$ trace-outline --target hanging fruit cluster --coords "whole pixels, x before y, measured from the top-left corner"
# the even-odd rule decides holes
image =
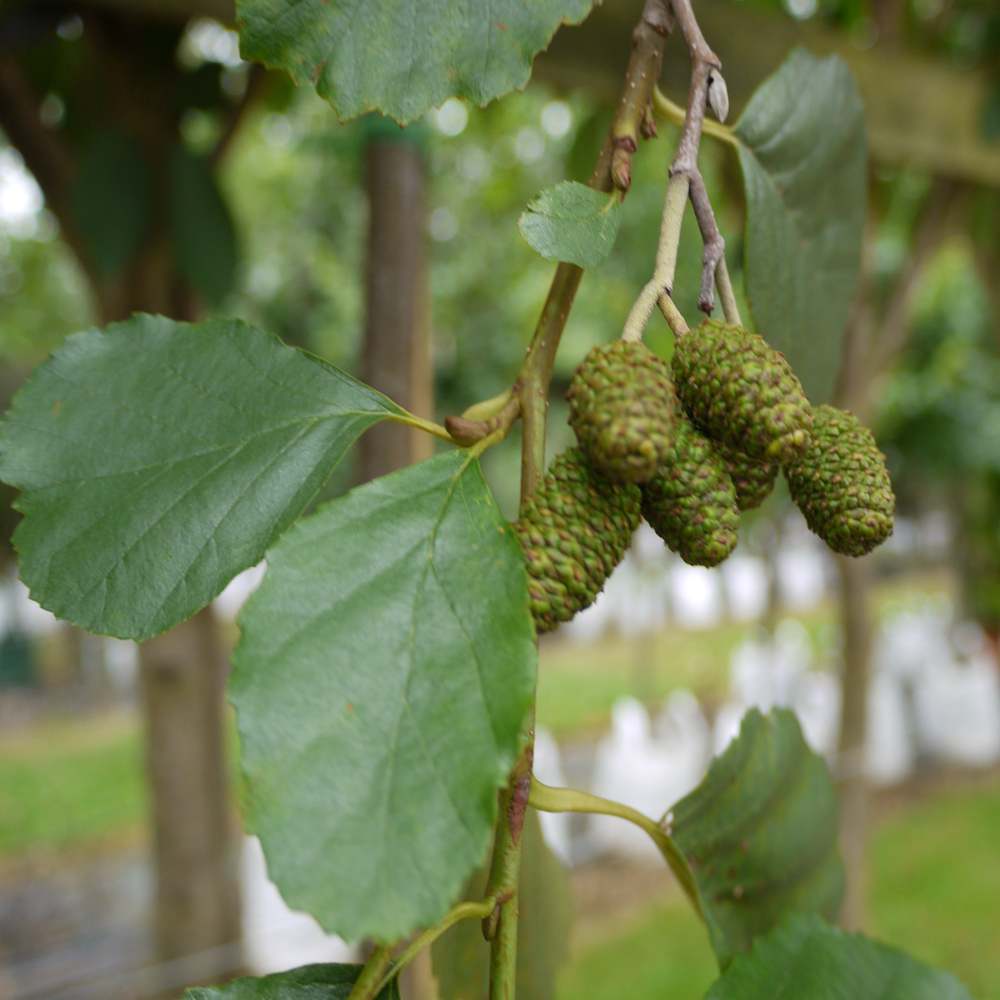
[[[870,431],[851,414],[826,405],[812,408],[786,359],[758,335],[731,324],[709,320],[677,339],[671,367],[638,341],[620,341],[592,349],[574,374],[569,390],[570,420],[580,446],[559,455],[514,526],[526,558],[532,611],[538,632],[549,631],[591,604],[626,551],[641,515],[679,557],[694,565],[718,566],[736,547],[740,512],[759,506],[772,490],[779,467],[784,470],[791,494],[810,527],[833,551],[854,557],[868,553],[888,537],[893,527],[894,497],[884,459]]]

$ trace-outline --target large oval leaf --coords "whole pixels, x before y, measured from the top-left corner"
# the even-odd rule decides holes
[[[533,57],[546,46],[560,24],[580,22],[590,10],[593,0],[497,0],[484,4],[466,0],[382,0],[376,4],[360,0],[236,0],[242,56],[288,72],[298,84],[311,82],[342,118],[350,118],[374,109],[405,124],[452,96],[463,97],[481,105],[524,85],[529,79]]]
[[[505,782],[519,748],[521,726],[533,695],[536,659],[522,553],[488,490],[476,460],[455,450],[357,488],[291,529],[269,555],[266,579],[244,609],[230,692],[238,714],[250,825],[261,838],[271,875],[290,906],[311,912],[326,929],[354,941],[367,936],[389,941],[440,918],[485,853],[497,811],[497,789]]]
[[[339,964],[314,964],[262,977],[242,977],[222,986],[191,988],[184,993],[184,1000],[348,1000],[352,989],[362,970],[362,966]],[[399,1000],[397,981],[393,980],[379,995],[377,1000]]]
[[[700,786],[675,806],[670,813],[671,831],[693,874],[712,945],[722,966],[736,953],[749,947],[754,937],[770,930],[790,912],[816,912],[835,919],[843,893],[844,874],[837,848],[837,809],[835,792],[825,762],[808,748],[794,713],[779,709],[766,717],[754,709],[744,717],[738,737],[712,765]]]
[[[856,934],[849,934],[829,926],[816,916],[796,916],[765,937],[758,940],[749,954],[738,956],[706,996],[706,1000],[972,1000],[967,991],[953,976],[926,966],[902,952]]]
[[[25,517],[14,536],[22,577],[36,600],[57,615],[93,632],[135,639],[145,639],[192,615],[214,598],[237,573],[260,560],[268,544],[301,512],[356,437],[375,421],[400,412],[388,399],[344,373],[244,323],[220,320],[194,326],[152,316],[137,316],[126,322],[74,335],[35,372],[18,394],[0,429],[0,478],[24,491],[16,505]]]
[[[786,354],[814,404],[829,400],[839,365],[841,344],[858,278],[866,199],[866,145],[862,101],[847,65],[837,56],[820,59],[797,49],[754,94],[735,127],[747,201],[745,264],[747,294],[756,327],[773,345]]]

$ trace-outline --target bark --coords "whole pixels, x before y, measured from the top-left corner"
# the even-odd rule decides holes
[[[847,890],[840,919],[847,928],[856,929],[864,925],[868,877],[866,856],[869,827],[869,788],[865,773],[867,738],[867,702],[872,670],[871,653],[875,623],[871,612],[872,577],[869,560],[837,556],[839,599],[844,648],[841,681],[842,712],[839,737],[840,769],[840,846],[847,870]],[[960,188],[954,183],[941,177],[935,178],[912,235],[912,251],[880,309],[875,302],[870,256],[873,233],[866,233],[866,249],[859,292],[845,336],[835,404],[853,411],[866,422],[872,408],[872,387],[903,351],[910,332],[913,306],[920,278],[949,230]]]
[[[192,965],[182,982],[227,973],[240,965],[239,942],[239,842],[236,838],[226,765],[224,688],[226,665],[211,607],[141,647],[141,699],[146,723],[146,764],[152,796],[153,850],[156,872],[156,939],[160,961],[198,955],[211,949],[225,949],[202,968]],[[163,991],[177,987],[178,981],[158,984]]]
[[[844,644],[841,680],[842,706],[839,741],[840,846],[847,873],[847,887],[841,913],[841,922],[847,929],[856,930],[864,927],[868,882],[867,849],[869,818],[869,788],[865,773],[867,737],[867,701],[871,668],[872,622],[869,606],[871,587],[870,569],[866,560],[837,556],[840,610]]]
[[[363,379],[408,409],[421,415],[430,415],[432,396],[425,247],[425,172],[420,148],[408,138],[379,137],[371,139],[366,149],[366,180],[369,204],[369,220],[366,277],[366,322],[361,366]],[[367,431],[360,443],[359,481],[364,482],[427,457],[432,453],[433,441],[428,435],[399,424],[384,422]]]
[[[411,138],[378,136],[369,140],[365,154],[369,218],[366,269],[366,321],[362,351],[362,378],[413,413],[431,415],[433,397],[426,256],[425,166],[421,149]],[[384,422],[365,432],[360,443],[358,481],[365,482],[431,456],[434,442],[427,434],[399,424]],[[428,949],[404,970],[401,976],[401,994],[413,1000],[432,1000],[437,994]]]

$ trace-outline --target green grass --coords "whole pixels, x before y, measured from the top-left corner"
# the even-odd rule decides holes
[[[0,740],[0,857],[73,848],[114,836],[121,836],[139,827],[145,814],[145,787],[137,722],[117,717],[68,723],[48,723],[28,733]]]
[[[621,926],[616,926],[600,943],[583,950],[566,968],[559,980],[559,1000],[677,1000],[700,1000],[717,975],[715,962],[703,928],[683,903],[679,901],[669,905],[659,905]]]
[[[880,824],[872,837],[869,933],[928,962],[949,970],[961,978],[976,1000],[1000,1000],[1000,778],[987,787],[940,793],[902,808]],[[701,1000],[714,976],[714,964],[705,934],[681,899],[649,908],[624,926],[616,919],[603,939],[578,951],[561,978],[560,1000],[612,1000],[623,996],[635,1000]]]
[[[887,941],[904,946],[922,960],[958,973],[977,1000],[1000,1000],[1000,779],[985,789],[941,792],[902,811],[879,827],[872,844],[871,933]]]

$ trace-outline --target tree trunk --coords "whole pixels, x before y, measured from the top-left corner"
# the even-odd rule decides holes
[[[840,810],[840,845],[847,873],[847,887],[841,914],[842,925],[853,931],[864,925],[868,880],[866,859],[869,803],[869,789],[865,771],[867,740],[867,705],[871,666],[872,624],[868,603],[871,591],[870,570],[866,560],[837,556],[840,612],[843,635],[843,659],[841,679],[842,709],[838,746]]]
[[[190,982],[224,976],[241,965],[239,906],[239,848],[229,794],[229,777],[226,765],[224,692],[226,665],[211,607],[171,630],[143,644],[140,650],[142,703],[146,726],[146,766],[152,796],[153,852],[156,874],[156,909],[155,926],[158,957],[161,962],[184,958],[167,980],[152,985],[155,991],[166,993]]]
[[[401,132],[398,136],[381,134],[371,137],[366,146],[366,181],[369,209],[366,273],[366,322],[362,352],[362,378],[410,411],[425,416],[431,415],[433,399],[426,258],[425,166],[421,148],[415,140]],[[361,438],[357,481],[365,482],[431,456],[434,442],[427,434],[400,424],[384,422],[368,430]],[[426,949],[401,974],[401,994],[413,1000],[431,1000],[438,995],[430,961],[430,949]]]
[[[867,561],[837,555],[835,559],[839,584],[839,610],[843,647],[840,682],[841,714],[838,742],[839,842],[846,870],[846,890],[840,916],[842,925],[853,930],[862,928],[865,921],[868,876],[867,864],[869,787],[865,771],[867,744],[867,704],[870,681],[872,624],[869,608],[871,578]],[[873,287],[867,279],[870,261],[866,252],[857,298],[843,341],[841,363],[834,400],[837,406],[855,411],[861,420],[865,420],[869,401],[870,371],[867,362],[871,349]],[[870,247],[873,234],[865,232],[865,249]]]
[[[429,345],[428,301],[425,253],[425,222],[424,165],[421,151],[416,142],[401,133],[399,138],[381,135],[370,139],[366,151],[366,176],[369,206],[369,219],[366,282],[366,322],[362,358],[362,378],[414,413],[429,415],[432,403],[432,379]],[[431,456],[434,441],[424,433],[397,423],[384,422],[367,431],[361,440],[358,478],[361,483]]]

